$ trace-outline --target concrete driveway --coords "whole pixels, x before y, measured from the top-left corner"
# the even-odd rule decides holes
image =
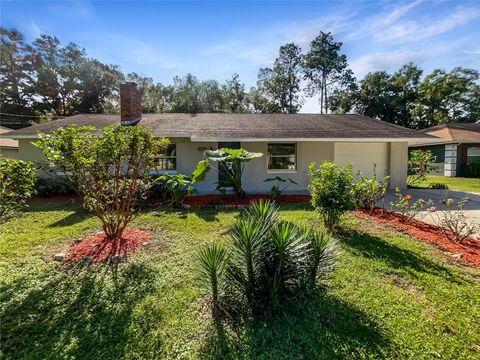
[[[426,200],[430,199],[434,201],[435,205],[439,210],[445,208],[441,201],[446,198],[453,199],[455,205],[456,203],[467,196],[470,200],[465,207],[464,213],[473,223],[480,224],[480,194],[460,191],[427,189],[407,189],[402,191],[403,196],[408,194],[412,196],[412,201],[422,198]],[[395,195],[394,191],[389,191],[385,197],[384,206],[386,209],[390,209],[390,203],[395,200]],[[433,222],[430,216],[424,216],[422,221]]]

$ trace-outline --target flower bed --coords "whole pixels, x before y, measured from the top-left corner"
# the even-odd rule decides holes
[[[468,264],[480,267],[480,241],[470,237],[464,240],[461,244],[453,242],[447,239],[439,227],[415,219],[411,220],[407,220],[399,214],[379,208],[375,208],[373,212],[362,210],[356,212],[357,215],[364,218],[374,219],[391,225],[401,230],[426,243],[434,244],[441,249],[459,257]]]
[[[108,239],[103,232],[90,236],[71,246],[65,255],[65,262],[68,263],[79,261],[88,261],[97,263],[108,260],[113,260],[113,257],[118,257],[115,259],[120,260],[133,253],[142,245],[149,242],[150,236],[148,232],[146,231],[135,229],[125,229],[121,238],[112,239]]]
[[[267,200],[272,199],[267,195],[250,195],[243,199],[237,199],[232,195],[197,195],[193,196],[185,197],[185,204],[190,206],[193,208],[200,208],[222,206],[244,206],[249,204],[253,201],[257,201],[261,199]],[[279,203],[287,203],[310,202],[310,195],[280,195],[274,200]]]

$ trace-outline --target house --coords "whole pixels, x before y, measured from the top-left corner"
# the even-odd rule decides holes
[[[451,177],[469,175],[469,167],[474,167],[473,163],[480,162],[480,123],[454,123],[438,125],[420,131],[421,133],[441,138],[440,142],[415,140],[409,143],[409,147],[410,151],[417,150],[430,150],[436,157],[437,173]]]
[[[121,115],[86,114],[74,116],[17,130],[8,135],[19,141],[19,159],[38,161],[42,159],[41,151],[31,143],[37,138],[37,131],[48,133],[57,128],[71,124],[90,125],[100,128],[120,121],[125,125],[140,124],[151,129],[156,137],[169,137],[172,143],[166,156],[159,157],[158,171],[186,173],[190,175],[203,157],[204,150],[226,147],[235,148],[241,147],[252,152],[260,152],[264,155],[249,162],[243,174],[243,189],[251,193],[267,193],[271,185],[265,179],[274,175],[288,177],[297,182],[298,186],[292,186],[287,190],[300,193],[305,192],[309,183],[308,166],[313,162],[334,161],[342,165],[352,164],[355,170],[371,176],[375,163],[378,175],[388,174],[391,178],[391,187],[405,187],[407,174],[408,142],[413,140],[426,141],[435,140],[430,135],[422,134],[415,131],[360,115],[278,114],[234,114],[230,113],[192,114],[166,113],[141,115],[141,97],[134,84],[128,83],[121,86]],[[210,171],[205,181],[195,185],[200,193],[215,192],[218,173]]]
[[[13,139],[7,138],[0,138],[0,153],[3,157],[10,158],[17,158],[18,154],[18,141]],[[0,135],[6,135],[12,131],[11,129],[6,128],[2,126],[0,126]]]

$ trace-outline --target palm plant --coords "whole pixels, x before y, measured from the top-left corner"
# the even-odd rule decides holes
[[[227,261],[227,253],[224,248],[217,244],[214,244],[202,250],[199,255],[200,265],[199,271],[201,277],[205,280],[204,283],[210,291],[212,296],[213,311],[213,315],[216,319],[220,312],[221,307],[220,302],[220,293],[223,282]]]

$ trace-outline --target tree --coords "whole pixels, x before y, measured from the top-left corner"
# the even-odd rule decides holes
[[[24,126],[30,125],[30,120],[24,120],[29,119],[33,120],[35,115],[34,106],[34,93],[32,88],[34,80],[34,69],[37,58],[33,52],[31,46],[27,45],[24,40],[24,36],[15,29],[10,30],[0,27],[1,44],[0,59],[0,107],[3,113],[16,115],[2,115],[2,122],[12,124],[18,123]],[[24,117],[18,115],[24,115]]]
[[[303,100],[300,95],[300,88],[302,59],[301,48],[293,43],[289,43],[280,47],[278,56],[274,62],[273,68],[261,68],[259,71],[257,85],[257,91],[264,97],[264,101],[256,103],[261,112],[297,113],[303,104]]]
[[[457,67],[449,72],[441,69],[437,69],[425,77],[418,87],[418,101],[412,111],[416,127],[421,128],[443,123],[456,122],[472,122],[477,121],[480,117],[480,106],[478,105],[480,86],[477,82],[480,78],[480,73],[476,70]]]
[[[434,170],[434,166],[436,158],[430,150],[422,151],[424,150],[414,150],[409,154],[408,167],[408,171],[407,186],[413,186],[417,185],[426,179],[426,176]]]
[[[343,44],[340,42],[335,42],[333,36],[329,33],[321,32],[310,44],[310,50],[305,56],[304,60],[305,78],[308,82],[307,90],[310,96],[320,93],[320,113],[328,113],[329,109],[329,102],[328,95],[332,88],[346,86],[354,81],[353,73],[348,67],[346,55],[339,53]]]
[[[226,82],[222,85],[223,97],[223,110],[230,113],[242,113],[247,111],[248,106],[246,102],[247,99],[245,91],[245,86],[240,80],[239,75],[235,73],[231,79],[224,81]]]
[[[202,108],[201,97],[201,85],[199,81],[196,77],[189,73],[185,77],[180,77],[176,76],[174,79],[173,108],[173,112],[189,113],[193,113],[193,114],[201,112]]]
[[[171,111],[173,106],[173,88],[170,86],[165,86],[160,83],[154,83],[153,79],[149,77],[145,77],[133,72],[127,75],[127,81],[136,83],[142,99],[142,109],[143,113],[162,113]]]
[[[255,153],[249,152],[243,149],[235,149],[224,148],[217,150],[206,150],[204,153],[204,159],[200,161],[193,173],[192,178],[192,182],[193,184],[199,181],[203,181],[212,167],[211,162],[219,162],[219,167],[214,169],[225,174],[225,180],[219,183],[218,189],[223,189],[226,187],[232,187],[236,198],[245,198],[245,192],[242,187],[242,175],[244,170],[245,164],[255,158],[263,156],[263,153]]]
[[[40,140],[35,143],[40,148],[52,167],[60,170],[83,200],[84,206],[88,209],[101,221],[103,230],[109,239],[120,238],[127,225],[133,220],[139,209],[141,202],[145,197],[151,186],[153,180],[149,171],[155,166],[158,155],[164,152],[169,143],[167,139],[155,139],[149,130],[141,126],[131,126],[111,125],[104,128],[100,133],[96,134],[94,127],[72,125],[67,127],[54,130],[51,135],[40,134]]]
[[[33,163],[9,158],[4,158],[0,156],[0,224],[12,216],[25,205],[26,201],[35,193],[35,182],[37,174],[36,169]]]

